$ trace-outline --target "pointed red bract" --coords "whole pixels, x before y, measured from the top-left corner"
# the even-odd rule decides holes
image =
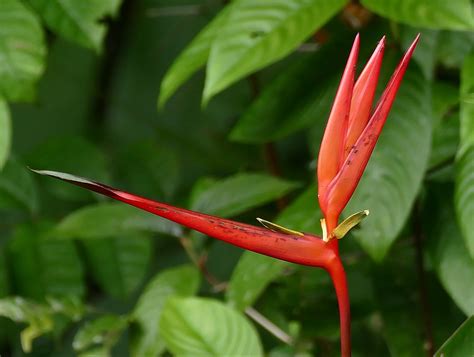
[[[369,119],[373,101],[376,89],[385,47],[385,35],[380,41],[373,54],[357,80],[354,87],[350,108],[350,112],[347,132],[345,141],[344,158],[345,159],[350,151],[351,148],[355,143],[364,129]]]
[[[359,35],[357,35],[347,62],[331,111],[322,141],[319,154],[317,173],[318,181],[318,196],[321,209],[325,214],[326,206],[326,197],[327,187],[336,175],[344,158],[344,135],[347,129],[349,114],[354,82],[355,70],[359,49]]]

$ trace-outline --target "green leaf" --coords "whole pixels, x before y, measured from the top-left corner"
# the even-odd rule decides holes
[[[254,303],[272,281],[279,277],[286,268],[291,267],[290,263],[252,252],[246,251],[242,255],[232,274],[226,293],[226,298],[229,304],[239,310],[243,310]],[[321,230],[319,220],[321,216],[317,201],[316,187],[310,187],[291,203],[276,219],[276,223],[295,230],[319,234]]]
[[[420,0],[387,0],[383,1],[373,0],[361,0],[361,3],[370,10],[380,15],[395,21],[404,23],[409,25],[437,29],[469,30],[474,28],[474,19],[472,15],[472,5],[469,0],[440,1]]]
[[[404,78],[380,138],[363,176],[356,190],[345,211],[346,216],[365,208],[370,210],[370,216],[362,222],[359,229],[352,231],[364,249],[375,261],[381,261],[398,235],[408,216],[421,184],[429,156],[429,152],[431,144],[431,103],[429,82],[425,78],[415,63],[411,63]],[[388,68],[395,67],[391,64]]]
[[[472,355],[473,348],[474,334],[474,316],[470,316],[448,339],[434,355],[436,357],[463,356],[467,356]]]
[[[252,0],[239,0],[234,3],[225,23],[219,28],[217,36],[212,43],[207,66],[207,72],[203,98],[203,102],[207,103],[211,97],[240,79],[282,58],[291,52],[302,42],[324,24],[345,5],[346,0],[269,0],[264,3],[258,3]]]
[[[162,108],[166,102],[180,86],[193,74],[199,69],[204,66],[208,58],[212,43],[227,20],[230,10],[234,6],[232,2],[224,8],[192,41],[183,51],[174,62],[161,82],[160,91],[158,102],[158,106]]]
[[[114,297],[125,299],[141,284],[148,270],[151,258],[152,250],[152,242],[148,234],[140,233],[129,233],[125,235],[120,232],[120,237],[108,239],[86,240],[82,241],[84,248],[88,269],[92,272],[91,276],[102,289],[104,291]]]
[[[106,24],[102,21],[105,17],[113,15],[116,13],[121,3],[121,0],[84,0],[80,1],[70,0],[28,0],[29,4],[36,10],[48,27],[54,32],[69,40],[86,47],[100,51],[106,30]]]
[[[138,356],[154,356],[159,355],[165,350],[165,344],[160,334],[159,322],[161,317],[164,305],[169,298],[173,296],[190,296],[195,294],[199,287],[200,279],[198,271],[192,266],[186,265],[185,265],[162,271],[155,276],[148,284],[144,291],[141,295],[132,313],[132,317],[138,325],[132,335],[131,354]]]
[[[192,298],[171,298],[165,305],[160,322],[161,333],[169,350],[173,355],[184,356],[263,356],[262,347],[255,329],[243,315],[215,300],[190,297]]]
[[[107,181],[109,177],[106,165],[106,160],[104,155],[99,149],[89,142],[79,136],[64,136],[59,138],[47,140],[44,144],[37,146],[33,152],[28,158],[28,165],[34,168],[46,168],[59,171],[74,173],[86,177],[92,177],[99,181]],[[81,201],[87,200],[93,197],[93,194],[88,191],[53,180],[43,179],[42,181],[48,190],[62,200]]]
[[[10,114],[7,103],[0,97],[0,172],[7,161],[9,155],[11,143],[11,138],[12,134],[11,129],[11,121]]]
[[[461,116],[460,120],[461,126],[460,141],[461,139],[456,165],[456,180],[455,197],[456,211],[461,230],[471,256],[474,258],[474,230],[473,226],[474,206],[474,53],[466,58],[462,71],[461,77]]]
[[[43,73],[46,51],[46,47],[44,41],[43,30],[38,20],[33,13],[18,0],[1,0],[0,5],[0,95],[10,101],[30,101],[34,99],[35,95],[35,85],[37,81]]]
[[[254,303],[272,281],[280,277],[285,268],[287,268],[292,265],[287,262],[252,252],[247,251],[242,254],[237,265],[232,274],[226,293],[226,298],[230,306],[239,310],[243,310]]]
[[[16,291],[24,296],[40,299],[50,295],[55,296],[83,296],[85,292],[82,264],[74,242],[43,240],[42,235],[49,229],[50,224],[42,222],[36,225],[18,225],[8,245],[9,257],[14,263],[11,268],[12,281]]]
[[[263,174],[241,173],[216,182],[212,186],[196,195],[190,206],[193,210],[224,217],[234,216],[244,212],[250,209],[270,202],[288,193],[298,185],[293,182],[285,181],[275,177]]]
[[[10,297],[8,298],[0,299],[0,315],[8,318],[16,322],[28,323],[28,325],[21,333],[20,337],[23,351],[27,353],[31,352],[33,340],[42,335],[51,332],[54,327],[54,323],[51,310],[47,305],[38,304],[20,297]]]
[[[32,178],[31,173],[28,169],[16,160],[10,157],[0,174],[0,208],[20,208],[33,213],[37,211],[38,205],[36,187]]]
[[[126,234],[138,232],[152,232],[180,236],[182,229],[178,225],[155,216],[147,212],[141,211],[134,207],[128,206],[121,203],[101,203],[83,207],[67,216],[50,232],[50,236],[55,238],[76,239],[81,239],[85,240],[115,237],[118,234]]]
[[[428,200],[425,206],[430,208],[426,218],[426,223],[429,246],[428,250],[432,258],[435,269],[443,286],[460,309],[468,316],[474,314],[474,262],[466,248],[455,219],[454,208],[451,201],[446,202],[446,197],[452,197],[452,190],[448,190],[443,192],[439,189],[431,194],[431,200]],[[431,208],[436,206],[436,210]]]
[[[76,334],[73,341],[73,350],[80,351],[86,350],[97,345],[102,345],[105,350],[108,351],[114,346],[122,333],[128,325],[128,320],[125,316],[109,315],[105,315],[88,322],[82,326]]]

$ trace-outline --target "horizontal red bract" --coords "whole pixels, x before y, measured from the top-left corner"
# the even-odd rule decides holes
[[[321,238],[314,235],[305,233],[304,236],[291,235],[274,232],[268,229],[200,213],[155,201],[122,191],[94,181],[64,173],[52,171],[46,171],[32,170],[36,173],[56,178],[104,195],[152,213],[212,237],[245,249],[286,261],[304,265],[326,268],[331,261],[336,258],[335,253],[323,242]]]

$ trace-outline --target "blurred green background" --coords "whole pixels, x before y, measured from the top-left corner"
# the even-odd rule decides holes
[[[330,279],[322,270],[306,268],[249,253],[186,230],[151,215],[54,180],[33,175],[26,166],[66,172],[98,180],[153,199],[253,224],[258,216],[298,230],[320,233],[314,173],[319,145],[338,82],[355,33],[361,32],[360,69],[383,34],[388,37],[380,84],[381,92],[403,51],[419,31],[422,37],[371,161],[347,209],[347,214],[369,208],[372,214],[340,246],[348,275],[353,319],[353,356],[419,356],[439,350],[447,356],[467,356],[474,353],[474,284],[474,15],[470,0],[435,1],[421,0],[360,1],[328,0],[175,0],[0,0],[0,316],[0,356],[111,355],[115,356],[196,355],[337,356],[339,352],[338,309]]]

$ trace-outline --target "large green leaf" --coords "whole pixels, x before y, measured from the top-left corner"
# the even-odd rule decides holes
[[[49,228],[49,224],[40,224],[35,226],[27,225],[18,225],[8,245],[9,257],[14,263],[11,267],[12,281],[15,291],[21,295],[41,299],[48,295],[59,296],[83,296],[85,292],[82,264],[76,247],[73,242],[65,241],[54,241],[41,239],[43,235]]]
[[[104,17],[113,15],[117,12],[122,0],[83,0],[79,1],[71,0],[27,0],[31,5],[39,14],[48,27],[56,33],[66,38],[83,46],[97,50],[100,50],[106,30],[106,25],[102,21]]]
[[[167,72],[161,83],[158,103],[159,107],[163,107],[166,102],[178,88],[182,84],[193,74],[199,69],[205,65],[208,59],[212,43],[227,20],[228,15],[233,5],[233,3],[225,7],[192,41],[183,51],[174,62],[171,67]]]
[[[411,63],[408,69],[380,138],[358,187],[344,212],[350,214],[365,209],[370,209],[370,216],[360,224],[360,228],[353,233],[364,249],[374,259],[378,261],[382,260],[405,223],[419,189],[427,164],[431,142],[431,108],[429,83],[425,78],[415,63]]]
[[[35,96],[35,84],[43,72],[46,50],[42,28],[38,20],[33,13],[18,0],[1,0],[0,6],[0,96],[12,101],[31,101]]]
[[[72,173],[87,177],[92,177],[99,181],[108,181],[108,174],[105,156],[96,146],[79,136],[63,136],[58,138],[48,140],[42,144],[37,146],[31,155],[28,156],[28,165],[34,168],[46,168],[59,171]],[[92,198],[93,194],[91,192],[53,180],[41,179],[47,189],[52,193],[63,200],[82,201]]]
[[[28,169],[15,159],[10,158],[3,169],[0,173],[0,208],[18,208],[25,209],[31,213],[37,212],[38,204],[37,193],[31,173]]]
[[[288,182],[270,175],[245,173],[236,175],[214,183],[208,189],[200,190],[199,194],[194,195],[190,209],[224,217],[234,216],[244,212],[247,210],[272,201],[284,195],[289,192],[298,185],[293,182]]]
[[[89,350],[99,344],[105,351],[109,351],[115,344],[124,330],[128,325],[128,320],[125,316],[109,315],[102,315],[98,318],[88,322],[82,326],[76,334],[73,341],[73,348],[77,351]]]
[[[67,216],[51,231],[50,236],[57,238],[90,239],[96,239],[114,237],[118,234],[124,234],[138,232],[152,232],[161,233],[179,236],[181,232],[180,226],[151,214],[120,203],[102,203],[83,207]]]
[[[474,28],[474,18],[472,15],[472,5],[470,0],[456,0],[450,1],[438,0],[434,1],[430,0],[386,0],[382,1],[374,0],[362,0],[361,3],[369,9],[374,12],[395,21],[405,23],[409,25],[437,29],[469,30]]]
[[[240,310],[252,305],[271,282],[280,276],[285,269],[291,266],[290,263],[252,252],[246,251],[241,257],[232,274],[226,293],[226,298],[230,305]],[[276,223],[292,229],[314,233],[320,233],[319,219],[321,216],[317,202],[317,195],[315,187],[310,187],[290,204],[276,219]]]
[[[474,217],[474,52],[466,58],[462,71],[461,86],[461,123],[460,146],[456,166],[456,189],[455,193],[456,211],[462,233],[471,256],[474,258],[474,226],[472,217]]]
[[[86,259],[88,269],[92,272],[91,276],[102,289],[113,297],[126,298],[141,284],[148,270],[151,258],[152,250],[152,242],[148,234],[134,232],[126,234],[117,233],[118,238],[87,240],[82,241],[84,248]]]
[[[212,44],[208,60],[206,80],[203,97],[203,101],[207,102],[211,97],[238,80],[255,71],[282,58],[293,50],[312,33],[323,25],[344,6],[347,0],[268,0],[263,3],[250,0],[239,0],[234,3],[224,24],[220,27],[217,35]]]
[[[446,197],[452,197],[452,192],[451,188],[445,188],[444,192],[440,188],[430,190],[430,197],[425,206],[430,209],[426,218],[426,223],[429,246],[429,252],[435,268],[441,282],[448,293],[461,310],[468,316],[474,314],[474,261],[466,248],[456,221],[453,204],[450,200],[446,202]]]
[[[474,332],[474,316],[470,316],[450,337],[441,347],[435,354],[435,357],[464,356],[468,356],[472,355],[473,350]]]
[[[165,305],[160,322],[161,333],[170,352],[178,356],[263,356],[263,351],[256,330],[246,319],[243,315],[215,300],[191,297],[193,298],[171,298]]]
[[[132,354],[138,356],[155,356],[161,354],[165,348],[165,344],[160,334],[159,323],[165,302],[172,296],[190,296],[195,294],[198,290],[200,277],[198,271],[193,267],[189,265],[184,265],[160,272],[150,281],[144,291],[141,295],[132,313],[132,317],[137,324],[137,328],[133,330],[131,349]]]
[[[0,96],[0,172],[3,167],[9,155],[11,139],[11,123],[10,114],[8,106],[4,100]]]

